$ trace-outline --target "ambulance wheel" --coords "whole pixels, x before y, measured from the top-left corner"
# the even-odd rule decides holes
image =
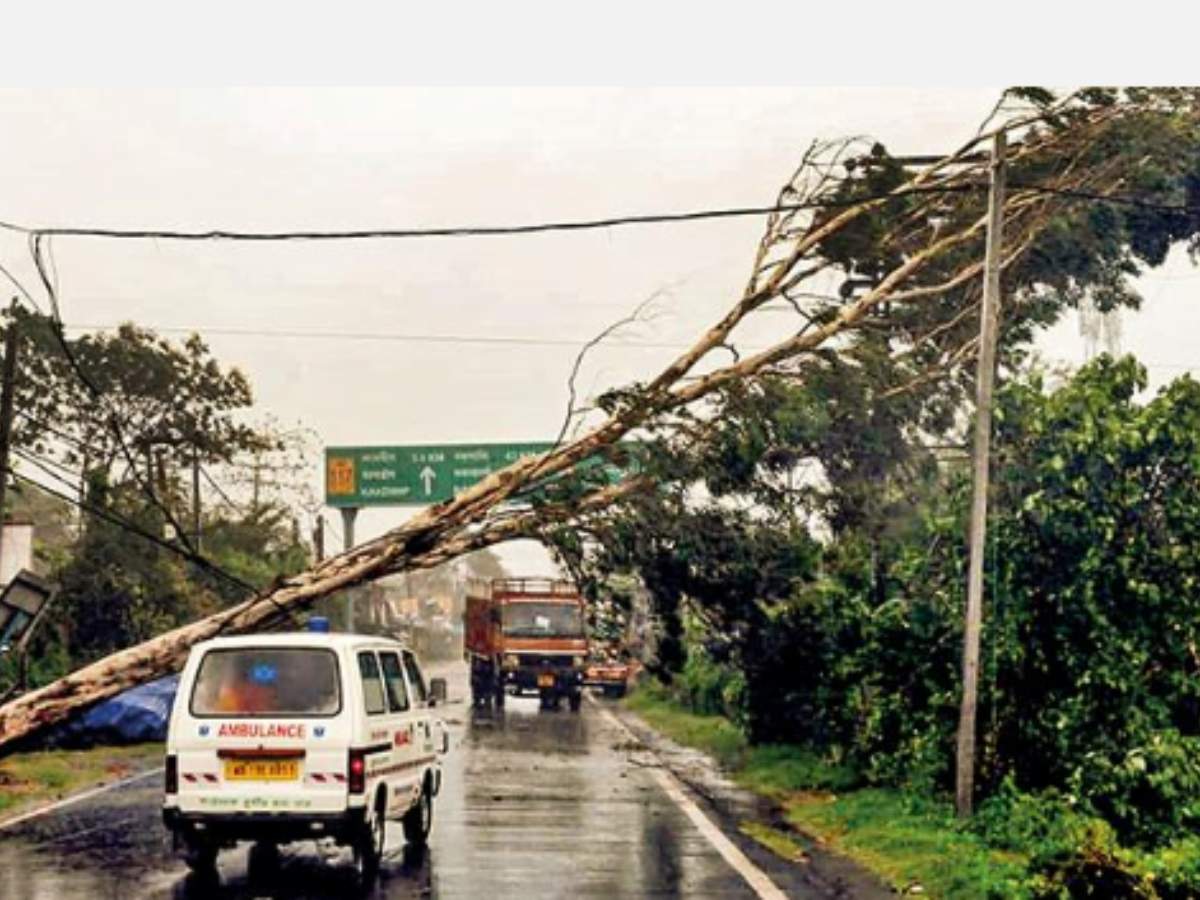
[[[569,701],[569,707],[572,712],[577,712],[580,710],[582,701],[582,694],[579,690],[570,694],[568,699]]]
[[[363,825],[353,845],[354,861],[363,885],[371,885],[377,877],[384,849],[386,820],[383,809],[378,807],[375,812]]]
[[[432,824],[433,808],[432,799],[428,784],[421,791],[420,800],[402,819],[405,838],[409,845],[421,847],[426,845]]]
[[[279,863],[279,854],[277,845],[271,842],[259,841],[254,844],[249,852],[248,863],[248,877],[251,882],[260,884],[268,882],[273,875],[278,871]]]
[[[187,839],[184,848],[183,859],[190,870],[199,874],[209,874],[215,871],[218,849],[216,845],[202,839]]]

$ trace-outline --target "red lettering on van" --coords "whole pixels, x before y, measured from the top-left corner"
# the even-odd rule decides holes
[[[303,739],[306,735],[306,726],[301,723],[286,724],[276,723],[262,723],[238,722],[236,723],[222,723],[219,728],[218,737],[247,738],[278,738]]]

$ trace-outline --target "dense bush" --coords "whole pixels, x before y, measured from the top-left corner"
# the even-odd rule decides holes
[[[1081,809],[1110,823],[1121,842],[1153,849],[1195,824],[1200,807],[1200,562],[1200,384],[1182,378],[1143,406],[1134,401],[1145,375],[1132,361],[1100,360],[1058,390],[1047,394],[1037,381],[1008,387],[1000,401],[995,494],[986,572],[988,593],[980,694],[980,784],[986,795],[1006,777],[1026,791],[1060,789],[1078,796]],[[768,719],[772,738],[843,750],[867,776],[880,783],[949,787],[958,709],[966,481],[951,474],[925,509],[919,531],[886,549],[882,580],[860,541],[846,536],[829,547],[820,578],[797,586],[791,597],[776,606],[744,669],[748,697],[774,697],[754,711]]]
[[[997,401],[979,712],[978,779],[990,840],[1037,848],[1038,891],[1150,892],[1170,896],[1171,884],[1195,885],[1193,845],[1179,842],[1200,820],[1200,386],[1185,376],[1144,403],[1145,373],[1133,360],[1100,359],[1051,392],[1036,377],[1007,384]],[[690,649],[673,689],[693,710],[731,714],[757,743],[785,742],[806,746],[820,759],[840,760],[872,783],[935,791],[950,789],[958,712],[968,479],[965,466],[945,466],[901,528],[846,529],[817,551],[792,549],[767,523],[712,512],[662,534],[648,515],[629,532],[654,554],[625,556],[661,604],[670,589],[705,613],[684,642]],[[720,529],[699,540],[696,533],[715,522]]]

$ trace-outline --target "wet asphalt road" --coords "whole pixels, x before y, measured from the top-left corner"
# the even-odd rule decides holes
[[[622,745],[629,741],[592,703],[585,703],[581,713],[539,711],[536,698],[510,698],[505,712],[472,711],[465,702],[465,669],[459,664],[432,673],[450,676],[451,702],[442,713],[452,728],[452,751],[444,761],[444,787],[436,802],[429,850],[417,854],[405,847],[399,823],[389,824],[387,850],[379,882],[365,895],[377,898],[444,897],[530,898],[587,897],[755,897],[754,893]],[[348,851],[307,842],[282,848],[280,870],[266,882],[248,882],[246,844],[220,854],[218,882],[196,880],[173,854],[160,818],[161,776],[156,775],[0,832],[0,898],[11,900],[63,898],[314,897],[359,896]]]

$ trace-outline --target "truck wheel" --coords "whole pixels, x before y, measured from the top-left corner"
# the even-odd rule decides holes
[[[403,818],[404,835],[408,844],[420,847],[425,846],[432,826],[433,806],[430,792],[427,786],[422,789],[421,796],[418,802]]]
[[[209,874],[215,871],[218,849],[216,845],[205,840],[196,838],[186,838],[184,848],[183,856],[185,863],[191,871],[201,874]]]
[[[582,694],[579,690],[570,694],[568,699],[570,710],[577,713],[580,709],[582,701]]]

